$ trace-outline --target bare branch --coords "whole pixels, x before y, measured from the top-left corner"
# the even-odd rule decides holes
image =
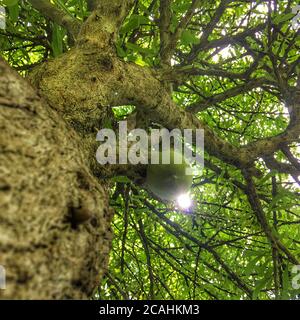
[[[248,200],[255,215],[258,221],[265,233],[272,246],[281,251],[285,254],[288,260],[292,263],[298,265],[299,263],[298,259],[293,255],[290,251],[280,240],[276,234],[272,231],[271,227],[268,222],[262,207],[252,178],[248,171],[244,171],[244,176],[247,183],[248,188],[247,193]]]
[[[264,23],[260,24],[255,27],[247,29],[244,31],[236,34],[223,37],[219,39],[213,40],[209,42],[205,42],[194,45],[191,51],[187,56],[185,60],[187,64],[191,63],[197,56],[198,55],[200,51],[205,50],[212,49],[210,48],[224,47],[230,44],[236,43],[237,42],[242,41],[246,38],[244,37],[250,36],[254,34],[259,31],[263,30],[265,28],[265,24]]]
[[[193,0],[191,5],[189,9],[183,17],[181,21],[179,23],[175,31],[172,35],[170,41],[169,47],[172,52],[175,49],[177,41],[179,40],[183,32],[189,23],[193,16],[197,7],[198,7],[201,1],[199,0]]]
[[[216,10],[214,15],[203,31],[202,35],[200,39],[200,45],[202,45],[207,42],[209,36],[213,30],[215,26],[216,26],[225,10],[226,10],[227,6],[233,0],[224,0],[220,2],[219,6]]]
[[[159,22],[160,26],[160,48],[161,64],[164,65],[169,65],[171,56],[167,49],[169,41],[170,41],[170,27],[171,17],[170,0],[160,0],[160,18]]]
[[[273,155],[269,155],[264,157],[264,160],[266,164],[269,169],[275,170],[281,173],[286,173],[296,177],[300,175],[300,171],[294,167],[294,166],[287,163],[280,162],[275,159]]]
[[[276,151],[280,149],[284,144],[289,144],[295,142],[300,141],[300,128],[299,124],[300,120],[300,90],[295,87],[288,94],[286,98],[286,105],[290,111],[290,120],[289,124],[284,132],[275,136],[262,139],[253,142],[244,147],[241,151],[249,155],[247,156],[253,159],[266,156],[271,155]]]
[[[175,31],[171,34],[170,27],[171,15],[170,4],[170,0],[160,0],[160,12],[161,16],[160,21],[160,32],[161,46],[160,50],[161,58],[162,65],[170,65],[171,58],[174,51],[176,47],[176,45],[182,34],[182,33],[192,18],[195,12],[195,9],[200,5],[200,0],[193,0],[191,5],[188,11],[184,14]]]
[[[161,78],[164,80],[173,81],[177,83],[181,84],[187,79],[192,76],[205,76],[203,75],[221,77],[232,79],[240,79],[245,80],[247,76],[247,73],[236,73],[225,70],[215,67],[212,65],[211,67],[206,69],[202,69],[190,66],[182,67],[175,67],[169,70],[164,70],[162,73]]]
[[[251,90],[255,88],[260,87],[266,82],[266,80],[262,78],[258,78],[260,79],[255,79],[251,80],[244,84],[237,86],[219,94],[214,95],[205,99],[194,103],[188,106],[187,106],[186,110],[194,113],[205,110],[206,109],[214,104],[219,103],[229,98],[233,97]]]
[[[81,24],[80,21],[70,15],[67,14],[61,10],[50,3],[49,1],[45,0],[29,0],[29,1],[35,9],[37,9],[40,13],[59,25],[67,29],[73,37],[74,38],[76,38],[79,32]]]
[[[293,166],[298,170],[300,170],[300,161],[293,155],[291,151],[287,146],[283,146],[281,149],[284,154],[288,159]]]

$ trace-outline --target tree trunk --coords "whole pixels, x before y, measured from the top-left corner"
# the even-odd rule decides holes
[[[110,225],[112,213],[108,206],[108,199],[105,185],[101,185],[91,174],[82,151],[82,143],[76,132],[50,107],[48,103],[38,96],[33,88],[4,62],[0,59],[0,123],[1,127],[0,158],[0,263],[6,269],[6,290],[0,290],[0,298],[17,299],[29,298],[34,299],[86,298],[90,295],[106,269],[112,236]]]

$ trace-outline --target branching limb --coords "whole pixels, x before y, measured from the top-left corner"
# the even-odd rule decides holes
[[[136,0],[106,0],[98,1],[100,0],[88,1],[88,8],[93,11],[91,14],[82,26],[78,41],[79,45],[88,46],[98,47],[98,49],[102,49],[107,48],[113,44],[116,41],[119,29],[126,16],[128,15]]]
[[[207,25],[203,31],[202,35],[200,39],[200,45],[202,45],[207,42],[209,36],[212,32],[215,27],[216,26],[227,7],[227,5],[233,0],[224,0],[222,1],[221,1],[212,18]]]
[[[260,87],[265,83],[266,83],[266,80],[262,78],[258,78],[260,79],[255,79],[251,80],[244,84],[240,85],[237,86],[219,94],[214,95],[204,100],[199,101],[187,106],[186,110],[194,113],[202,111],[213,105],[217,103],[219,103],[227,99],[249,91],[255,88]]]
[[[200,5],[200,0],[193,0],[191,5],[187,12],[183,16],[181,20],[173,33],[171,33],[170,29],[171,17],[170,0],[160,0],[160,35],[161,45],[160,49],[161,61],[162,66],[170,66],[171,58],[174,52],[176,45],[182,34],[192,18],[194,14],[196,9]]]
[[[282,145],[300,141],[300,128],[299,124],[300,120],[300,92],[299,88],[295,87],[288,93],[286,100],[286,106],[288,107],[290,114],[290,120],[289,124],[284,132],[275,136],[255,141],[249,144],[241,149],[253,160],[257,158],[271,155],[282,147]]]
[[[293,176],[298,176],[300,175],[300,171],[296,169],[293,165],[290,164],[277,161],[273,155],[269,155],[271,156],[266,156],[265,155],[264,160],[266,164],[269,169],[275,170],[281,173],[285,173],[289,174]]]
[[[221,266],[228,275],[230,280],[233,282],[251,298],[252,294],[252,291],[242,279],[226,264],[217,252],[205,243],[203,243],[189,233],[182,229],[180,225],[172,221],[155,209],[155,207],[149,202],[146,199],[144,202],[147,207],[151,209],[154,214],[155,214],[168,225],[175,230],[177,234],[180,234],[194,243],[198,245],[200,249],[207,250]]]
[[[251,175],[246,169],[244,172],[244,177],[247,183],[248,188],[247,193],[248,200],[255,215],[264,232],[270,243],[270,244],[278,250],[282,251],[290,262],[297,265],[299,264],[299,261],[281,241],[278,237],[273,231],[267,220],[260,201],[256,191],[256,189]]]
[[[193,0],[191,5],[189,9],[182,18],[182,19],[179,23],[174,33],[172,33],[168,47],[168,49],[166,50],[170,51],[170,54],[173,54],[174,51],[177,43],[179,40],[182,34],[182,33],[188,25],[192,18],[195,13],[197,7],[199,7],[201,1],[199,0]]]
[[[197,56],[200,51],[204,50],[208,50],[214,48],[220,47],[224,47],[231,44],[243,41],[245,37],[254,35],[255,33],[264,29],[265,28],[265,24],[263,23],[256,26],[257,27],[250,28],[234,35],[222,37],[222,38],[203,43],[201,43],[194,45],[191,51],[187,56],[185,59],[185,64],[190,64]]]

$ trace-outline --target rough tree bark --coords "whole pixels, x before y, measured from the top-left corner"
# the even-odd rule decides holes
[[[88,298],[106,268],[112,235],[110,227],[112,213],[108,206],[106,187],[100,184],[92,175],[81,150],[82,144],[75,131],[66,124],[33,89],[30,85],[8,66],[4,61],[0,59],[0,121],[1,125],[0,154],[0,195],[1,199],[0,218],[0,240],[1,262],[6,269],[7,289],[0,291],[2,298],[23,298],[39,299],[48,298]]]

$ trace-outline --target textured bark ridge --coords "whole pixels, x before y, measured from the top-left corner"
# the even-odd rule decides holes
[[[4,61],[0,59],[0,124],[1,128],[0,145],[0,264],[6,268],[6,290],[0,290],[0,297],[12,299],[29,298],[33,299],[72,298],[88,298],[106,268],[112,235],[110,227],[112,213],[108,206],[107,192],[91,174],[85,160],[77,133],[71,128],[35,92],[31,86],[7,65]]]

